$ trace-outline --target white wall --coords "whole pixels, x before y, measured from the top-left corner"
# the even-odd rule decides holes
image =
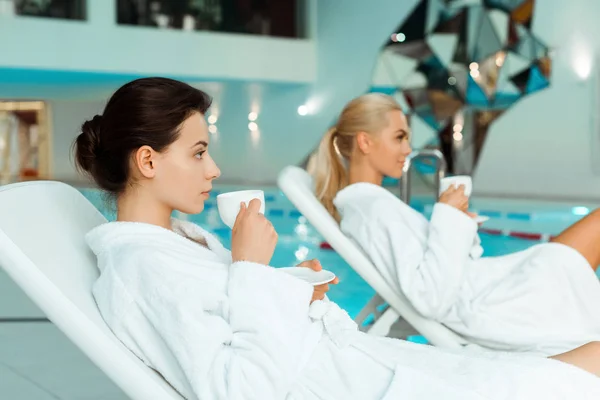
[[[222,181],[239,182],[275,182],[278,172],[287,165],[299,163],[319,141],[326,129],[334,120],[346,102],[369,89],[378,52],[389,36],[419,1],[379,0],[376,5],[360,0],[348,0],[341,2],[311,0],[311,19],[309,29],[316,38],[316,53],[310,56],[312,60],[318,59],[318,69],[315,80],[308,84],[299,84],[264,82],[248,83],[258,72],[275,78],[286,73],[284,66],[264,60],[260,68],[252,66],[252,60],[238,64],[256,71],[246,82],[222,81],[199,86],[215,97],[215,105],[219,110],[218,134],[214,136],[211,150],[222,171]],[[39,87],[37,97],[35,86],[12,88],[0,84],[0,97],[9,92],[8,97],[28,97],[52,99],[54,138],[54,178],[71,180],[77,177],[71,161],[70,147],[83,120],[100,112],[108,96],[118,85],[108,88],[87,87],[80,90],[70,86],[57,93],[49,93],[58,88]],[[114,63],[128,68],[163,69],[167,75],[182,73],[180,59],[165,57],[153,66],[146,54],[141,54],[139,59],[123,54],[124,59],[116,58]],[[85,56],[97,57],[94,52],[109,51],[96,46],[92,40],[89,51],[81,44],[82,54],[58,52],[63,63],[68,56],[74,62],[68,66],[74,70],[90,68]],[[142,37],[184,34],[180,32],[169,32],[132,28],[121,28],[134,36]],[[219,43],[215,63],[228,63],[228,54],[237,50],[233,42]],[[248,113],[256,108],[259,112],[259,134],[252,134],[248,129]],[[306,62],[298,62],[303,56],[294,49],[287,49],[295,54],[291,56],[281,53],[297,69],[306,69]],[[312,114],[305,117],[298,116],[297,107],[306,102],[314,107]],[[91,21],[99,32],[109,19],[101,19],[93,9],[90,13],[101,22]],[[32,66],[39,61],[36,55],[21,55],[21,60],[27,60]],[[104,70],[111,68],[111,64],[97,58]],[[277,45],[269,46],[270,53],[278,52]],[[63,25],[56,25],[56,35],[63,35],[58,27]],[[103,40],[110,40],[112,33],[107,33]],[[79,22],[72,25],[84,29]],[[0,48],[7,45],[0,39]],[[26,89],[26,95],[22,95],[21,89]],[[46,59],[53,55],[46,52]],[[55,21],[43,21],[49,25]],[[28,19],[27,24],[36,22]]]
[[[217,97],[222,111],[218,124],[220,133],[214,137],[213,152],[223,171],[223,180],[236,181],[273,182],[278,172],[286,165],[299,163],[315,145],[346,102],[368,89],[377,55],[382,44],[418,1],[380,0],[376,6],[360,0],[346,0],[342,8],[339,2],[311,0],[313,6],[310,30],[317,35],[312,60],[318,60],[318,71],[312,71],[314,82],[294,86],[264,83],[220,83],[205,89]],[[600,103],[592,97],[600,85],[591,80],[581,80],[573,66],[585,64],[586,57],[593,59],[600,49],[600,3],[590,0],[571,0],[567,8],[561,0],[537,0],[534,31],[542,40],[555,49],[551,87],[518,103],[492,126],[475,175],[476,192],[481,195],[563,198],[600,199],[600,177],[594,173],[593,164],[600,159],[599,129],[592,128],[591,113],[597,113]],[[57,98],[84,98],[75,102],[53,99],[54,129],[54,173],[56,178],[71,179],[76,176],[68,156],[71,143],[84,119],[100,111],[108,95],[114,88],[69,88],[69,95],[53,93],[54,88],[32,86],[15,88],[0,85],[0,97]],[[98,44],[89,52],[83,44],[78,53],[68,54],[43,41],[44,46],[34,43],[39,34],[26,29],[34,46],[49,57],[57,52],[56,66],[70,59],[69,69],[91,68],[96,52],[108,51]],[[186,66],[175,58],[159,60],[153,66],[149,54],[139,54],[139,61],[125,55],[123,60],[98,61],[107,70],[118,64],[125,69],[139,68],[167,74],[182,73]],[[12,56],[0,58],[0,64],[19,56],[33,66],[40,62],[33,52],[17,52],[15,41],[7,41],[3,34],[14,28],[16,23],[31,27],[35,24],[54,24],[54,21],[0,19],[0,50]],[[279,79],[287,73],[281,64],[266,65],[260,60],[248,60],[227,68],[249,68],[249,72],[238,72],[253,80],[259,74]],[[189,35],[194,44],[185,44],[191,48],[210,39],[198,33],[168,32],[134,28],[121,28],[135,37],[150,35],[166,45],[158,36]],[[228,52],[235,52],[237,35],[231,35],[231,41],[218,43],[219,51],[213,55],[214,63],[229,63]],[[247,115],[257,104],[259,108],[260,139],[254,142],[247,126]],[[303,118],[297,115],[296,108],[305,101],[314,106],[314,113]],[[90,13],[101,22],[91,21],[98,29],[109,20],[101,14]],[[285,55],[295,67],[304,68],[296,56]],[[195,62],[205,59],[190,51]],[[72,23],[72,28],[84,29],[81,23]]]
[[[317,63],[317,81],[310,89],[304,101],[315,110],[311,114],[299,120],[297,124],[288,128],[288,150],[278,151],[278,157],[273,169],[277,170],[286,165],[300,162],[318,143],[328,127],[333,123],[345,104],[353,98],[365,93],[369,89],[378,53],[389,37],[419,1],[417,0],[379,0],[375,3],[361,0],[329,1],[313,1],[316,5],[314,29],[316,33]]]
[[[275,92],[267,92],[263,98],[261,115],[258,122],[261,129],[261,140],[252,145],[251,135],[245,127],[248,121],[238,121],[237,129],[227,130],[219,137],[219,149],[215,156],[217,162],[221,161],[223,179],[242,180],[257,182],[274,182],[281,169],[288,165],[300,163],[318,143],[328,127],[332,124],[344,105],[354,97],[361,95],[369,89],[378,53],[389,37],[419,0],[378,0],[375,4],[361,0],[323,1],[312,0],[312,5],[316,7],[309,26],[316,36],[317,60],[317,81],[308,87],[289,88]],[[297,114],[297,108],[306,102],[314,110],[303,118]],[[247,106],[239,105],[238,110],[248,110]],[[244,147],[240,149],[240,142]]]
[[[74,167],[73,158],[71,151],[73,142],[79,133],[81,126],[86,119],[90,119],[95,115],[101,113],[105,105],[105,101],[84,101],[50,100],[49,104],[52,117],[51,121],[52,127],[52,144],[51,148],[53,153],[51,172],[53,178],[66,181],[81,180]]]
[[[296,82],[313,82],[316,75],[314,40],[277,38],[261,36],[229,34],[209,32],[187,32],[176,30],[161,30],[153,28],[116,25],[115,0],[89,0],[89,21],[69,21],[40,18],[0,15],[0,67],[33,68],[57,70],[85,71],[165,75],[183,77],[187,79],[227,79]]]
[[[476,193],[481,195],[512,196],[539,198],[600,200],[600,175],[594,173],[593,165],[600,157],[598,142],[600,138],[600,130],[592,125],[593,117],[600,112],[600,104],[597,100],[599,86],[593,75],[586,80],[577,74],[584,75],[593,61],[599,63],[600,41],[600,3],[596,0],[569,0],[568,4],[561,0],[537,0],[533,31],[554,50],[551,84],[549,88],[521,101],[492,125],[475,176]]]

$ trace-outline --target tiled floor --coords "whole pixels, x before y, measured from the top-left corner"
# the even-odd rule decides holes
[[[5,400],[123,400],[128,397],[118,388],[97,368],[50,322],[20,322],[18,323],[0,323],[0,399]],[[392,330],[394,335],[408,336],[416,333],[407,323],[397,323]]]
[[[0,399],[5,400],[116,400],[127,399],[123,392],[118,388],[97,368],[50,322],[20,322],[18,323],[0,323]]]
[[[119,400],[128,398],[106,376],[50,322],[27,322],[33,320],[45,320],[45,316],[9,278],[4,272],[0,269],[0,400]]]

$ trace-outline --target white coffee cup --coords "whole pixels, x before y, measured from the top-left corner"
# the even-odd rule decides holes
[[[217,197],[217,203],[219,214],[224,224],[231,228],[232,228],[240,210],[240,205],[243,201],[247,207],[252,199],[259,199],[261,203],[260,209],[260,213],[264,214],[265,210],[264,192],[261,190],[245,190],[241,191],[237,191],[220,194]]]
[[[464,192],[467,197],[471,196],[473,186],[471,177],[467,175],[461,175],[457,176],[453,176],[440,179],[440,184],[439,193],[440,195],[446,191],[446,190],[452,186],[456,188],[461,187],[459,186],[464,185]]]

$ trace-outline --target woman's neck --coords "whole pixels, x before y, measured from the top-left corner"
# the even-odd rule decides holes
[[[167,229],[172,230],[171,221],[171,215],[173,210],[163,204],[151,196],[145,195],[142,190],[137,190],[124,193],[117,200],[117,221],[132,222],[141,222],[160,226]]]
[[[351,163],[349,169],[349,184],[351,184],[363,182],[375,184],[381,186],[383,181],[383,175],[376,171],[372,167],[365,165],[359,165]]]

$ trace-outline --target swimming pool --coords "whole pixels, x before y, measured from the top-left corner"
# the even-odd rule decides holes
[[[335,252],[321,247],[323,239],[296,209],[280,190],[273,187],[265,189],[266,216],[271,220],[279,235],[279,241],[272,262],[274,267],[282,267],[295,265],[304,260],[315,258],[319,259],[324,267],[334,272],[340,279],[340,284],[329,291],[328,296],[346,310],[353,319],[375,293],[371,287]],[[485,252],[484,256],[496,256],[523,250],[543,241],[560,231],[583,216],[593,208],[592,204],[577,205],[489,199],[475,199],[471,202],[473,210],[491,218],[484,226],[480,234]],[[216,185],[205,205],[205,211],[197,215],[174,215],[198,224],[217,235],[226,247],[230,248],[230,229],[221,222],[216,206],[216,196],[220,193],[235,190],[249,189],[251,187]],[[111,221],[115,218],[114,205],[97,190],[85,188],[78,189]],[[415,197],[411,202],[411,206],[426,215],[430,215],[433,205],[433,199],[424,197]]]

